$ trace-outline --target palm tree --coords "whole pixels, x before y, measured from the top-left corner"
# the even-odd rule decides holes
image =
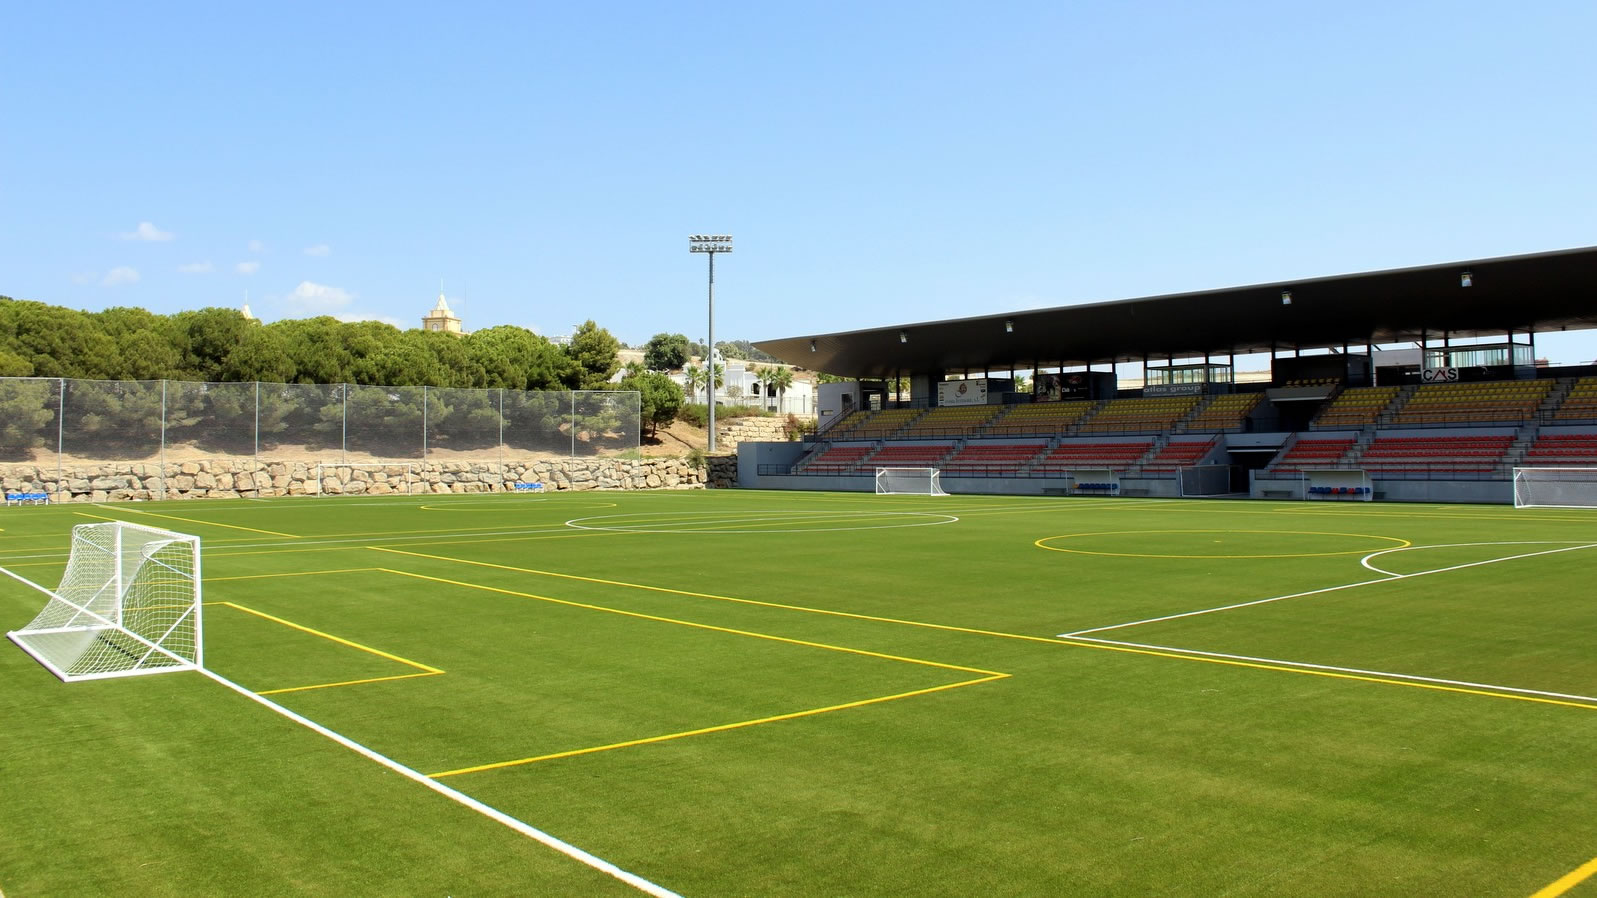
[[[684,378],[686,382],[688,395],[692,396],[696,394],[698,390],[704,387],[706,382],[706,372],[698,366],[690,363],[684,369]]]
[[[624,377],[634,377],[642,375],[647,370],[641,362],[635,360],[627,363],[623,370]]]
[[[776,390],[778,394],[778,412],[783,408],[782,402],[785,398],[785,390],[793,385],[794,379],[792,369],[773,366],[764,372],[768,390]]]
[[[707,370],[713,373],[715,389],[719,390],[724,384],[725,365],[721,363],[716,363]],[[709,399],[709,391],[707,387],[706,396],[707,404]]]

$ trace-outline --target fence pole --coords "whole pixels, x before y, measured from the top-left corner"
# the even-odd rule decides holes
[[[340,464],[345,464],[347,460],[347,427],[348,405],[348,389],[349,385],[346,383],[342,385],[342,403],[341,446]]]
[[[258,469],[259,466],[259,430],[260,408],[260,381],[255,381],[255,404],[254,427],[254,461]]]
[[[570,457],[575,459],[576,421],[576,392],[574,389],[571,393],[571,418],[569,427],[571,446]]]
[[[499,417],[498,424],[499,430],[498,451],[500,468],[502,474],[504,469],[504,388],[499,388]]]
[[[64,476],[63,464],[64,444],[64,428],[65,406],[64,392],[65,378],[58,378],[59,391],[58,404],[58,432],[57,455],[58,462],[57,487],[57,493],[63,491],[62,483]]]
[[[427,460],[428,442],[428,388],[425,384],[423,387],[423,424],[422,459],[424,466]]]
[[[165,458],[166,443],[167,395],[167,379],[161,379],[161,417],[160,440],[160,494],[163,501],[167,498],[166,457]]]

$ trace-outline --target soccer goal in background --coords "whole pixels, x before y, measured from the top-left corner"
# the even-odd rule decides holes
[[[1531,507],[1551,507],[1582,508],[1597,507],[1597,466],[1585,467],[1515,467],[1513,471],[1514,504],[1516,508]]]
[[[89,680],[203,668],[203,637],[199,537],[123,522],[81,524],[72,529],[70,554],[60,584],[53,591],[2,567],[1,572],[47,595],[45,607],[22,629],[7,633],[9,638],[63,681]]]
[[[1373,501],[1374,493],[1372,481],[1364,469],[1325,469],[1303,471],[1303,499],[1354,501]]]
[[[878,495],[921,495],[944,496],[949,495],[940,486],[940,472],[937,468],[923,467],[877,467],[875,471],[875,490]]]

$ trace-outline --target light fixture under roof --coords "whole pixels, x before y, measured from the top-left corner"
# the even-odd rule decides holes
[[[1292,292],[1288,290],[1289,291],[1282,291],[1281,296],[1281,305],[1291,305],[1293,297]]]
[[[1463,271],[1460,276],[1460,286],[1465,288],[1472,287],[1472,281],[1473,279],[1472,272],[1468,271]]]
[[[812,339],[809,342],[809,349],[812,353],[816,351],[816,341]]]
[[[907,343],[908,336],[907,335],[907,331],[901,330],[899,333],[899,337],[900,343]]]
[[[1004,324],[1005,332],[1008,333],[1013,333],[1014,329],[1014,319],[1007,319]]]

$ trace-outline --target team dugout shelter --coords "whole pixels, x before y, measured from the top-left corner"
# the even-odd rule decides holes
[[[817,432],[798,444],[747,444],[739,450],[739,484],[745,487],[871,491],[882,469],[930,470],[948,493],[1239,496],[1333,500],[1515,501],[1522,480],[1582,482],[1597,473],[1597,363],[1551,366],[1537,359],[1536,335],[1597,328],[1597,246],[1529,254],[765,340],[754,345],[787,363],[845,378],[819,389]],[[1267,372],[1239,378],[1237,359],[1267,356]]]

